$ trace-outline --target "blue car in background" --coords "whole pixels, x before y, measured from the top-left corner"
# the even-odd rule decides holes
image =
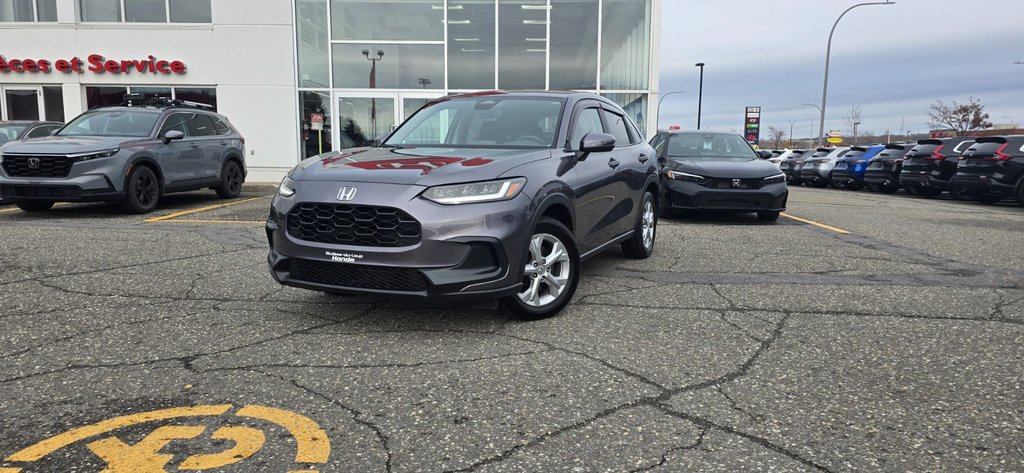
[[[833,171],[831,182],[832,186],[836,188],[843,188],[851,190],[857,190],[864,187],[865,183],[864,179],[870,159],[881,153],[885,149],[885,145],[872,145],[864,147],[852,147],[849,153],[838,160]]]

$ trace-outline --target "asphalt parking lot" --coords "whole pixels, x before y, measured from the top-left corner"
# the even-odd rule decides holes
[[[194,470],[251,472],[488,471],[969,471],[1021,471],[1024,459],[1024,209],[798,187],[791,196],[790,217],[765,225],[752,215],[662,220],[656,255],[645,262],[621,259],[617,250],[587,263],[576,300],[562,315],[542,322],[521,323],[487,307],[330,296],[277,286],[265,270],[266,243],[262,225],[271,197],[251,192],[232,202],[218,201],[208,192],[170,196],[152,216],[127,216],[103,205],[61,205],[48,214],[27,214],[0,206],[0,473],[49,471],[136,472]]]

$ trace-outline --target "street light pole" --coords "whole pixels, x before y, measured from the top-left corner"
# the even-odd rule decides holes
[[[791,120],[787,122],[790,124],[789,147],[792,147],[793,141],[793,133],[795,121]]]
[[[838,17],[831,30],[828,41],[825,67],[823,91],[820,109],[819,139],[819,146],[821,146],[824,133],[825,112],[827,104],[828,82],[829,78],[831,47],[835,30],[842,18],[853,9],[863,6],[878,5],[891,5],[896,3],[888,0],[884,2],[876,2],[862,3],[851,6]]]
[[[704,69],[705,63],[701,62],[694,65],[700,68],[699,94],[698,102],[697,129],[701,130],[702,101],[703,77],[704,73]]]
[[[823,146],[822,139],[823,141],[823,124],[817,139],[817,145],[819,148]],[[823,114],[822,109],[819,105],[806,103],[801,105],[813,107],[819,110],[820,117],[824,117],[824,112]],[[813,139],[813,128],[809,137],[811,139]]]
[[[672,91],[674,92],[669,92],[662,95],[659,100],[656,112],[657,113],[656,124],[656,128],[660,129],[660,111],[662,103],[665,99],[667,97],[674,94],[685,94],[685,91]]]
[[[855,147],[858,143],[857,144],[858,138],[858,126],[862,123],[858,121],[857,121],[853,123],[853,129],[854,135],[853,144]]]

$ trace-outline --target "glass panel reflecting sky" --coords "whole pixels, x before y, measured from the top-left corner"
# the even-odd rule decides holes
[[[451,0],[448,5],[448,69],[450,89],[491,89],[495,87],[495,0]]]
[[[443,46],[439,45],[347,44],[334,44],[333,49],[334,75],[334,84],[336,88],[444,89]]]
[[[546,0],[499,0],[499,87],[506,90],[525,89],[544,89],[546,85],[547,9]]]
[[[551,22],[550,88],[566,90],[573,89],[597,89],[597,61],[599,0],[551,0]]]
[[[327,10],[327,0],[297,0],[297,31],[299,79],[299,86],[306,88],[330,88],[329,75],[329,38]]]
[[[642,90],[648,87],[649,64],[651,0],[603,0],[601,87],[604,90]]]
[[[438,0],[383,0],[369,1],[331,0],[333,40],[404,40],[443,41],[443,2]]]

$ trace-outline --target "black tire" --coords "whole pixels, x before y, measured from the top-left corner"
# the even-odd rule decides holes
[[[55,202],[53,201],[19,201],[15,203],[20,209],[26,212],[42,212],[50,210],[54,206]]]
[[[869,191],[874,192],[881,192],[882,188],[881,184],[873,183],[868,183],[866,186]]]
[[[527,245],[525,255],[520,268],[526,268],[529,264],[533,271],[544,269],[531,275],[523,271],[523,292],[507,297],[500,302],[515,318],[531,321],[549,318],[559,313],[568,305],[576,291],[580,275],[580,257],[574,236],[566,227],[556,220],[549,218],[542,218],[535,228]],[[523,298],[530,297],[530,289],[536,289],[537,299],[541,298],[543,290],[547,289],[547,296],[551,297],[551,286],[546,284],[540,279],[556,272],[563,274],[566,280],[559,294],[551,300],[540,305],[540,299],[535,303],[526,303]],[[536,261],[535,256],[542,257],[552,242],[546,238],[551,237],[559,242],[564,247],[565,260],[556,262]],[[539,238],[542,242],[536,256],[532,250],[534,240]],[[553,276],[552,279],[560,279]]]
[[[125,188],[125,197],[121,204],[121,208],[126,212],[138,214],[149,213],[155,209],[159,201],[161,192],[158,178],[151,168],[139,165],[135,167],[131,172],[128,177]]]
[[[953,184],[950,189],[950,193],[952,197],[956,200],[961,201],[970,201],[977,200],[977,194],[965,189],[959,185]]]
[[[846,189],[848,188],[846,184],[842,182],[834,181],[830,181],[829,185],[833,188],[839,190]]]
[[[1024,207],[1024,182],[1022,182],[1018,187],[1018,191],[1016,197],[1016,201],[1018,205]]]
[[[243,178],[240,166],[234,160],[229,160],[223,166],[221,174],[221,181],[220,185],[214,188],[219,197],[225,199],[233,199],[238,197],[241,193]]]
[[[917,195],[924,198],[932,199],[938,197],[942,191],[938,189],[930,188],[919,187],[917,190]]]
[[[850,182],[847,186],[847,190],[856,191],[860,190],[864,187],[863,186],[862,184]]]
[[[885,185],[881,187],[881,192],[888,194],[894,194],[899,190],[900,186],[897,182],[897,184],[890,183],[887,185]]]
[[[773,222],[777,221],[780,217],[781,212],[775,211],[767,211],[763,212],[758,212],[757,215],[758,219],[764,221]]]
[[[657,205],[652,194],[648,192],[643,195],[636,219],[632,238],[626,241],[621,244],[622,249],[626,256],[633,259],[646,259],[650,257],[654,249],[657,233],[658,216],[656,211]],[[648,229],[649,231],[649,241],[648,238]]]

